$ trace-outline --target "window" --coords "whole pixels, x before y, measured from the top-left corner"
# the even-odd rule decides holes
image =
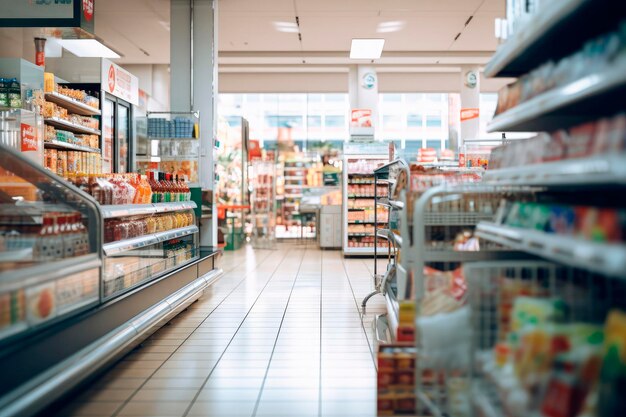
[[[386,130],[401,130],[402,128],[401,124],[402,124],[401,116],[399,115],[383,115],[383,129]]]
[[[441,143],[442,141],[438,139],[434,140],[427,140],[426,143],[426,147],[429,148],[437,149],[437,150],[442,148]]]
[[[325,126],[328,127],[344,127],[345,125],[345,117],[343,116],[338,116],[335,115],[331,116],[326,116],[325,119]]]
[[[307,116],[307,123],[308,127],[321,127],[321,116],[317,116],[313,115],[315,116]]]
[[[388,102],[401,102],[402,100],[402,94],[384,94],[383,97],[383,101]]]
[[[426,118],[426,126],[429,127],[442,127],[442,119],[440,115],[427,115]]]
[[[407,126],[410,127],[422,127],[423,123],[421,114],[409,113],[407,116]]]

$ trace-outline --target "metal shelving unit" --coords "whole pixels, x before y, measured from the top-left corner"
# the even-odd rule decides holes
[[[101,115],[100,109],[90,106],[84,103],[64,95],[60,94],[56,92],[49,92],[45,93],[45,97],[46,101],[52,102],[66,109],[71,113],[79,115],[90,116],[97,115]]]
[[[626,278],[626,245],[622,244],[592,242],[571,236],[557,235],[540,231],[511,227],[499,224],[485,222],[478,224],[477,233],[482,238],[518,250],[533,254],[555,262],[610,276]]]
[[[159,243],[185,236],[195,234],[199,232],[198,226],[186,226],[188,227],[179,228],[133,238],[115,242],[107,243],[103,245],[103,250],[106,255],[109,256],[149,246]]]
[[[570,127],[588,121],[594,120],[623,108],[623,97],[626,92],[626,72],[622,66],[615,65],[595,73],[589,74],[578,80],[542,93],[494,117],[488,127],[488,132],[513,131],[552,131]]]
[[[63,119],[55,117],[44,118],[44,123],[65,130],[75,133],[83,134],[89,134],[100,135],[101,131],[73,123]]]
[[[586,186],[602,184],[626,184],[626,155],[620,154],[605,155],[556,161],[487,171],[484,176],[485,183],[499,185],[559,186]]]
[[[100,154],[101,150],[97,148],[93,148],[81,145],[75,144],[54,140],[44,142],[44,147],[49,148],[67,150],[81,151],[91,153],[95,153]]]
[[[104,219],[142,215],[148,215],[194,209],[198,206],[194,201],[185,201],[183,202],[172,202],[158,203],[140,204],[118,205],[101,205],[100,208]]]

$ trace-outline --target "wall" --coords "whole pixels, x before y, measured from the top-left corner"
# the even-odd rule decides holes
[[[163,64],[124,64],[123,67],[139,78],[139,88],[145,91],[149,96],[147,107],[147,111],[169,111],[170,95],[170,82],[169,65]]]
[[[222,72],[220,76],[220,93],[250,93],[325,92],[348,92],[348,72],[328,73],[238,73]],[[447,73],[395,73],[378,72],[379,93],[406,92],[432,92],[459,93],[461,72]],[[481,92],[496,92],[503,86],[513,81],[509,79],[487,79],[481,76]]]

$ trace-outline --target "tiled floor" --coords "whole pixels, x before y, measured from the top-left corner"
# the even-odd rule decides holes
[[[376,373],[373,353],[371,323],[374,315],[384,310],[384,300],[378,295],[368,303],[368,313],[362,317],[359,309],[361,300],[372,288],[371,272],[374,260],[344,259],[339,251],[321,251],[310,241],[298,244],[280,244],[277,250],[253,250],[249,248],[225,254],[222,264],[226,274],[201,299],[146,341],[142,346],[122,360],[63,411],[59,416],[225,416],[290,416],[352,416],[367,417],[376,415]]]

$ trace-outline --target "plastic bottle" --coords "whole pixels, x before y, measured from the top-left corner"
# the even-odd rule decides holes
[[[21,86],[16,78],[12,78],[9,82],[8,88],[7,89],[8,93],[9,107],[14,108],[22,108],[21,91]]]
[[[57,219],[58,229],[60,238],[62,241],[62,258],[70,258],[74,257],[74,249],[75,245],[74,241],[75,237],[72,233],[71,228],[68,223],[68,216],[64,214],[58,214]]]

